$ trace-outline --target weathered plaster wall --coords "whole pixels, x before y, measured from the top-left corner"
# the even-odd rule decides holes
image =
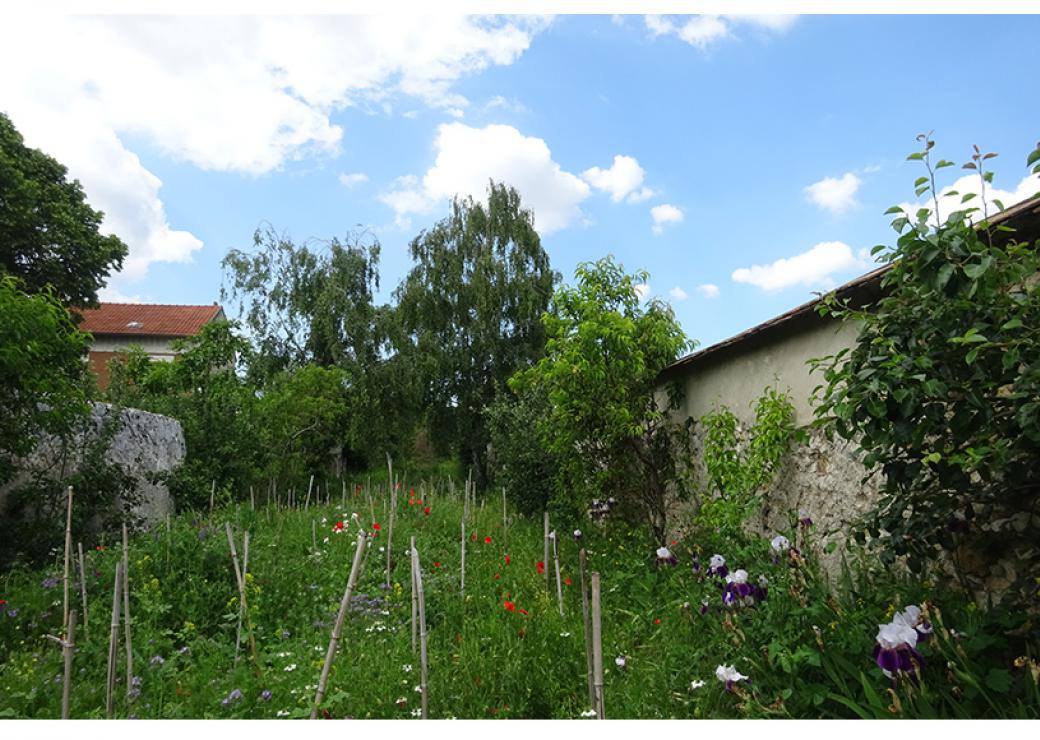
[[[172,470],[182,462],[186,451],[183,433],[179,422],[171,418],[135,409],[123,409],[118,411],[108,404],[95,403],[84,431],[67,445],[57,438],[47,436],[42,439],[34,452],[20,463],[23,473],[0,491],[0,508],[4,504],[7,492],[25,483],[34,472],[58,479],[69,476],[81,462],[82,451],[89,441],[97,439],[106,423],[118,413],[119,426],[104,456],[106,462],[119,464],[136,479],[141,501],[134,511],[147,522],[160,520],[173,510],[173,500],[165,486],[147,481],[148,474]]]

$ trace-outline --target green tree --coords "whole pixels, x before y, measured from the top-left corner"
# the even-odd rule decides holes
[[[111,271],[119,270],[127,253],[127,246],[115,235],[102,236],[99,232],[103,214],[89,206],[78,181],[68,181],[66,168],[45,153],[25,146],[22,137],[7,116],[0,112],[0,271],[19,277],[28,293],[37,293],[50,286],[62,304],[83,307],[96,305],[98,291]]]
[[[415,238],[409,246],[415,265],[396,292],[403,328],[413,337],[415,365],[421,374],[429,423],[434,440],[451,445],[465,465],[472,466],[477,484],[482,489],[487,481],[486,454],[489,438],[484,412],[512,374],[541,358],[546,334],[539,318],[548,306],[556,278],[536,231],[531,212],[523,209],[516,189],[491,182],[486,205],[469,199],[454,199],[449,216]]]
[[[866,526],[888,562],[905,555],[912,570],[922,570],[941,550],[959,557],[966,542],[990,564],[1012,554],[1021,566],[1022,584],[1036,575],[1040,552],[1040,305],[1037,246],[1019,241],[1007,225],[995,226],[969,193],[948,201],[935,186],[936,171],[954,164],[943,159],[933,165],[931,138],[922,135],[923,149],[908,158],[922,162],[928,172],[916,182],[917,195],[930,195],[930,205],[908,215],[895,206],[893,226],[899,235],[895,248],[875,247],[892,265],[881,280],[882,298],[858,308],[828,296],[819,311],[858,323],[861,329],[855,346],[814,363],[825,373],[817,417],[842,437],[859,443],[868,469],[883,472],[883,495]],[[965,167],[978,172],[983,191],[993,176],[983,164],[994,155],[977,151]],[[1031,154],[1029,164],[1040,160],[1040,150]],[[950,212],[946,219],[935,218],[939,209]]]
[[[576,270],[577,286],[559,288],[553,300],[553,311],[543,316],[547,333],[546,356],[531,369],[518,374],[510,383],[518,390],[541,387],[547,394],[552,411],[538,424],[538,432],[559,463],[555,501],[572,511],[587,506],[589,499],[613,496],[639,511],[662,544],[666,535],[666,495],[686,493],[678,468],[688,433],[668,418],[668,412],[677,408],[680,400],[677,386],[655,394],[659,372],[689,346],[670,307],[655,298],[642,307],[635,286],[648,278],[646,272],[629,275],[609,256],[594,263],[582,263]]]
[[[41,431],[64,436],[86,411],[83,357],[89,346],[89,337],[78,331],[69,313],[48,289],[34,295],[27,294],[12,276],[0,276],[0,418],[0,484],[10,480],[14,472],[14,458],[32,452]]]

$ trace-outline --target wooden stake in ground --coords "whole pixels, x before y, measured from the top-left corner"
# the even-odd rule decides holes
[[[416,586],[416,581],[415,562],[414,558],[410,558],[411,586],[412,609],[411,616],[411,635],[412,651],[414,656],[417,645],[417,627],[418,605],[418,592]],[[410,537],[410,550],[415,552],[415,536]]]
[[[82,542],[77,543],[78,551],[79,572],[80,578],[82,606],[83,610],[83,622],[84,632],[89,640],[88,618],[86,584],[85,562],[83,553]]]
[[[314,476],[315,475],[311,474],[309,480],[307,493],[305,501],[305,510],[309,509],[309,505],[311,498],[312,491],[314,480]]]
[[[464,600],[465,578],[465,566],[466,544],[466,525],[464,517],[460,523],[460,540],[461,546],[460,569],[460,592]]]
[[[253,485],[250,485],[250,498],[251,510],[255,510],[255,498],[254,489]]]
[[[72,666],[72,662],[75,649],[75,633],[77,618],[77,612],[73,609],[69,615],[66,635],[63,639],[52,635],[46,635],[47,638],[62,646],[64,663],[64,675],[62,701],[62,712],[61,719],[65,720],[70,718],[70,709]]]
[[[109,719],[113,716],[114,704],[114,693],[116,670],[116,663],[118,648],[118,633],[120,613],[120,601],[122,581],[122,563],[117,561],[114,581],[110,639],[106,687],[106,715]]]
[[[314,519],[312,519],[312,550],[317,552],[316,535],[316,523]]]
[[[420,663],[421,719],[428,719],[428,648],[427,641],[428,637],[425,613],[425,603],[420,560],[418,552],[413,545],[412,552],[413,569],[415,574],[418,603],[420,639]]]
[[[63,621],[62,628],[65,629],[68,623],[69,615],[70,577],[71,539],[72,511],[72,506],[73,490],[72,486],[68,486],[67,491],[67,516],[65,534],[64,569],[64,602]]]
[[[387,457],[390,493],[390,510],[386,549],[386,585],[389,589],[391,583],[392,536],[396,510],[396,488],[393,483],[392,464],[391,456],[387,452]]]
[[[587,566],[587,558],[585,549],[581,548],[579,552],[579,566],[583,616],[584,634],[587,669],[587,684],[590,708],[595,709],[596,704],[594,684],[593,654],[588,591]]]
[[[214,508],[215,494],[215,478],[211,483],[211,492],[209,506],[210,512],[212,513]]]
[[[235,575],[239,593],[239,610],[238,625],[236,635],[236,642],[234,664],[237,668],[239,657],[241,637],[241,630],[243,615],[243,608],[245,596],[245,582],[243,569],[239,565],[238,558],[230,522],[226,522],[226,533],[229,545],[230,553],[233,562]]]
[[[343,626],[349,606],[350,599],[359,577],[362,554],[364,552],[366,536],[364,532],[359,532],[357,540],[357,546],[346,588],[343,596],[326,655],[318,685],[310,718],[315,719],[325,694],[329,675],[342,633]]]
[[[603,667],[601,617],[601,605],[600,601],[601,593],[600,576],[599,572],[592,572],[591,577],[591,595],[593,659],[595,708],[598,719],[605,719],[605,713],[603,689]]]
[[[122,527],[123,545],[123,615],[126,652],[127,692],[131,687],[133,672],[133,659],[131,629],[131,615],[130,611],[128,578],[129,564],[128,534],[125,522]]]
[[[550,528],[549,514],[547,511],[543,513],[543,568],[546,591],[549,587],[549,572],[548,568],[549,560],[549,536]]]
[[[564,613],[563,604],[561,575],[558,545],[558,537],[555,531],[549,534],[552,541],[552,546],[555,568],[555,574],[557,591],[558,605],[560,616],[562,617]]]

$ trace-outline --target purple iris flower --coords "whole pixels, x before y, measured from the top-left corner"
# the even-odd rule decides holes
[[[798,514],[799,518],[799,522],[802,527],[806,527],[812,526],[813,522],[808,512],[804,509],[800,509]]]
[[[678,562],[677,558],[673,555],[669,549],[665,547],[659,547],[656,552],[658,566],[667,565],[672,566],[676,566]]]
[[[264,689],[259,697],[264,701],[270,701],[272,698],[272,692],[268,689]]]
[[[707,570],[708,575],[715,576],[721,578],[725,578],[729,573],[724,557],[718,554],[714,554],[710,559],[708,571]]]
[[[699,574],[701,569],[701,564],[698,555],[694,554],[692,557],[692,572],[695,576]]]
[[[222,700],[222,704],[225,706],[231,705],[230,704],[241,699],[243,695],[240,689],[234,689]]]
[[[573,537],[576,542],[582,540],[583,536],[583,534],[580,529],[576,529],[573,533]]]
[[[924,663],[923,657],[916,649],[918,638],[917,631],[900,620],[879,627],[873,654],[878,665],[886,676],[894,679],[898,673],[914,674]]]
[[[709,610],[709,601],[705,599],[702,602],[702,604],[699,610],[699,614],[703,615],[707,614]]]
[[[766,600],[768,593],[768,580],[765,575],[760,575],[758,579],[758,585],[754,587],[753,594],[754,603],[758,603]]]
[[[165,659],[160,655],[155,655],[149,661],[150,665],[155,666],[160,666],[165,663]]]
[[[11,608],[6,611],[7,616],[11,618],[17,617],[20,611],[16,608]]]
[[[914,629],[917,634],[918,642],[924,642],[929,639],[933,631],[933,627],[929,621],[923,620],[922,611],[917,605],[909,605],[901,612],[894,615],[893,623],[898,622]]]
[[[736,683],[742,680],[750,682],[749,678],[736,670],[734,666],[719,665],[716,670],[716,675],[717,679],[724,682],[727,691],[731,691]]]
[[[752,584],[748,583],[748,573],[742,569],[738,569],[731,575],[726,575],[726,585],[724,590],[723,599],[724,603],[728,606],[742,603],[750,605],[754,604],[754,594],[755,588]]]

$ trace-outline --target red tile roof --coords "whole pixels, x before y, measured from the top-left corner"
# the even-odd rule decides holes
[[[79,328],[95,335],[125,335],[175,337],[195,336],[208,323],[224,316],[222,308],[216,304],[202,306],[102,303],[98,309],[78,309],[83,319]]]

